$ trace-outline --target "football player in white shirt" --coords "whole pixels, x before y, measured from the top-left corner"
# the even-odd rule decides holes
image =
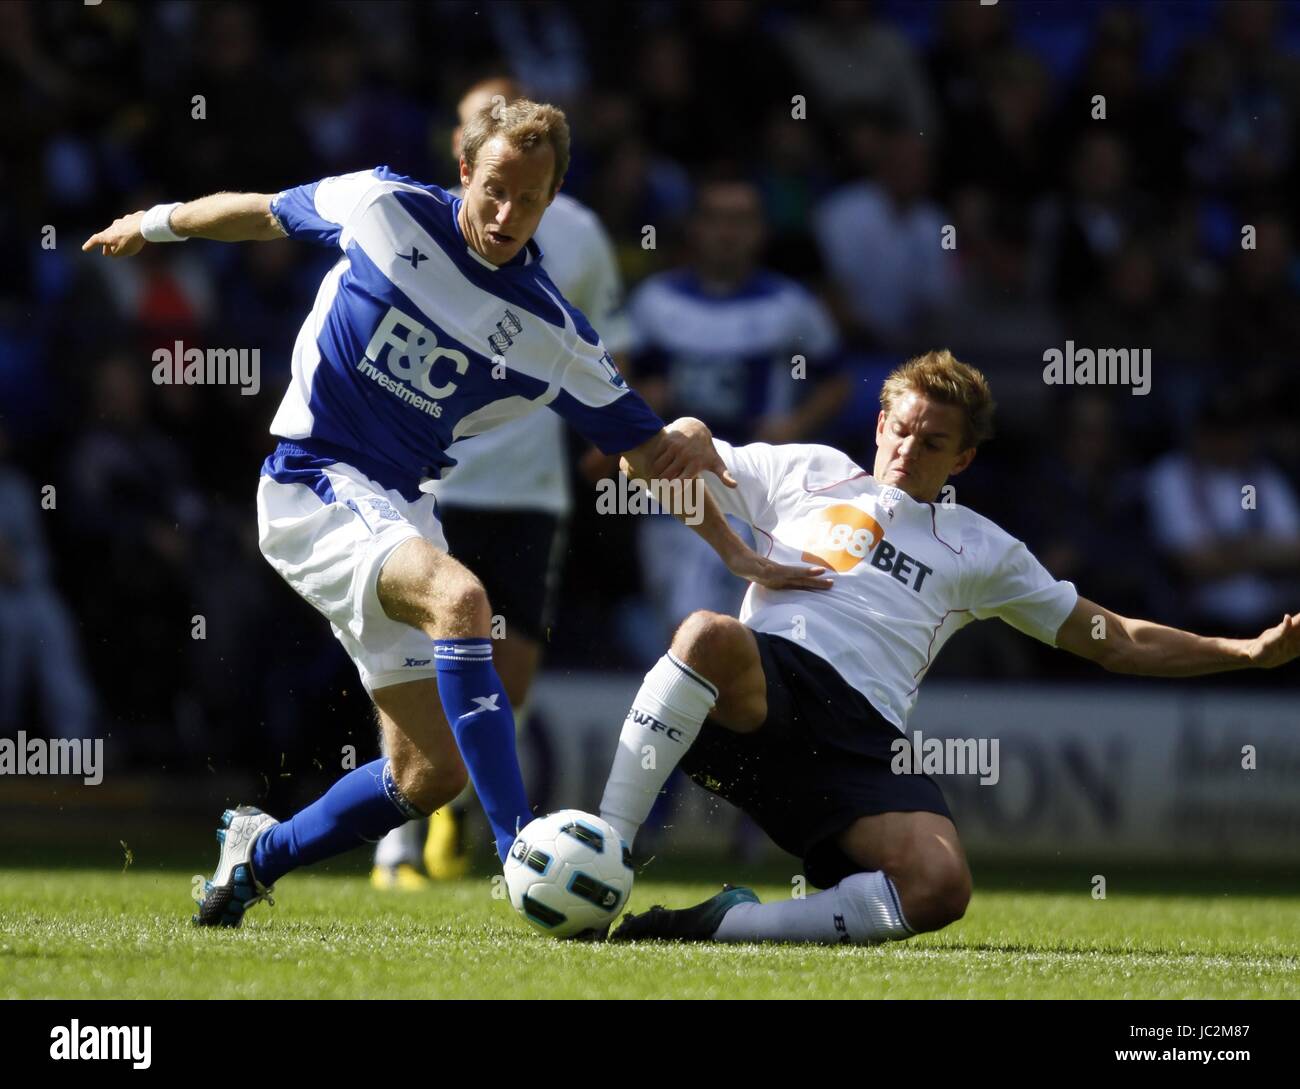
[[[996,616],[1029,635],[1121,673],[1176,677],[1283,664],[1300,655],[1300,614],[1291,615],[1253,639],[1211,638],[1116,614],[1078,595],[1072,583],[1054,580],[1022,543],[966,507],[935,504],[945,481],[966,468],[990,430],[993,404],[985,376],[940,350],[897,367],[884,385],[876,431],[877,453],[871,474],[834,449],[819,445],[716,444],[739,488],[712,489],[723,509],[749,522],[772,560],[822,563],[836,574],[830,591],[749,589],[738,619],[701,610],[686,618],[661,661],[648,673],[625,721],[600,810],[630,845],[672,769],[680,764],[696,782],[745,810],[784,849],[803,858],[808,882],[827,891],[805,898],[761,905],[751,890],[730,887],[704,903],[681,911],[658,907],[626,918],[612,939],[765,940],[874,943],[939,929],[963,916],[971,893],[971,873],[939,786],[925,774],[894,774],[891,745],[903,731],[923,677],[947,638],[970,621]]]
[[[571,500],[563,421],[553,412],[535,412],[485,433],[452,443],[447,453],[457,461],[455,471],[428,486],[437,501],[439,516],[451,555],[476,573],[502,626],[494,627],[493,658],[520,730],[526,718],[528,693],[537,670],[558,591]],[[612,243],[594,212],[558,191],[534,234],[544,253],[544,267],[565,298],[587,317],[620,369],[632,334],[622,310],[622,284]],[[473,788],[424,821],[409,822],[389,832],[376,847],[372,883],[379,889],[417,890],[428,882],[418,868],[422,857],[427,876],[444,880],[464,876],[469,862],[465,824]],[[451,137],[452,160],[460,161],[463,128],[478,111],[524,98],[523,87],[509,78],[489,78],[470,86],[457,105],[459,122]]]

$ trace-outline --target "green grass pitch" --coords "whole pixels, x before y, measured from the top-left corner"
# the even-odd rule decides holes
[[[266,997],[375,998],[563,997],[582,998],[1297,998],[1300,990],[1300,888],[1288,881],[1218,879],[1206,868],[1198,878],[1166,881],[1150,874],[1111,875],[1106,900],[1093,900],[1085,867],[1026,886],[1022,877],[975,872],[976,893],[965,918],[942,932],[880,947],[678,944],[599,945],[557,943],[531,933],[481,876],[415,893],[378,893],[353,867],[353,873],[299,874],[281,881],[275,906],[257,905],[240,931],[198,931],[188,924],[191,871],[0,868],[0,998]],[[674,880],[648,874],[639,877],[630,908],[640,911],[655,901],[683,907],[716,892],[715,864]],[[790,884],[758,883],[763,899],[790,896]]]

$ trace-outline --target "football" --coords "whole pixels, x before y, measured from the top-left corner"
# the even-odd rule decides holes
[[[627,902],[634,882],[629,850],[611,824],[594,815],[570,808],[531,821],[516,837],[503,868],[511,904],[534,929],[559,939],[587,936],[610,925]]]

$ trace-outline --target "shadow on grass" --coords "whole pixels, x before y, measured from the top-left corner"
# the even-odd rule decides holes
[[[136,873],[180,870],[190,874],[210,871],[217,862],[214,820],[189,814],[118,813],[63,813],[43,819],[0,820],[0,867],[14,869],[90,869]],[[1300,865],[1231,864],[1221,859],[1203,862],[1111,862],[1102,854],[1082,861],[970,860],[976,892],[1090,893],[1094,875],[1105,876],[1108,895],[1300,897]],[[775,855],[744,862],[720,853],[706,856],[695,854],[655,855],[637,862],[637,879],[720,886],[723,882],[790,887],[803,866],[792,856]],[[370,872],[370,850],[360,848],[309,870],[316,875],[361,876]],[[472,875],[484,877],[498,871],[488,843],[479,843],[473,857]]]
[[[959,956],[977,953],[1048,958],[1064,956],[1083,957],[1130,958],[1157,960],[1180,958],[1189,960],[1222,959],[1236,961],[1262,961],[1273,962],[1279,966],[1300,964],[1300,957],[1282,952],[1259,952],[1248,950],[1221,950],[1160,948],[1147,949],[1114,943],[1098,944],[1053,944],[1040,940],[1032,943],[962,942],[958,933],[942,944],[908,946],[924,953],[949,952]]]

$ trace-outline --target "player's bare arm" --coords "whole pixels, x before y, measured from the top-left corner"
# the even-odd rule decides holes
[[[268,194],[220,192],[178,205],[172,209],[167,224],[175,235],[227,242],[276,240],[287,236],[269,208],[274,196]],[[139,253],[147,240],[142,232],[146,211],[141,210],[119,218],[108,227],[94,234],[83,243],[82,252],[89,252],[97,245],[104,256],[129,257]]]
[[[669,424],[650,439],[622,455],[621,467],[632,480],[644,482],[697,478],[702,471],[713,472],[730,487],[738,486],[713,444],[711,432],[700,420],[683,418]],[[696,522],[687,522],[715,551],[734,575],[770,589],[796,589],[819,590],[829,589],[833,582],[824,576],[825,568],[779,564],[754,552],[733,531],[707,489],[702,487],[699,491],[702,517]],[[686,511],[670,510],[674,515],[686,522]]]
[[[1276,668],[1300,657],[1300,614],[1287,614],[1279,623],[1252,639],[1208,637],[1148,621],[1121,616],[1081,596],[1057,634],[1058,647],[1094,662],[1111,672],[1146,676],[1185,677],[1250,668]]]

